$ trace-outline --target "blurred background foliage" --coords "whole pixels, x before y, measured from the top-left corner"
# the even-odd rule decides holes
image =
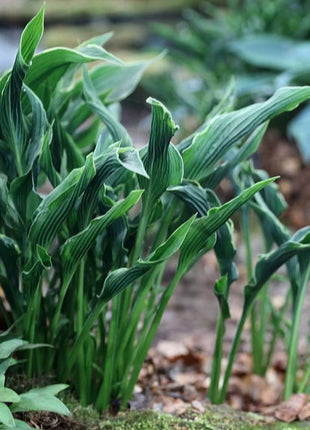
[[[106,48],[126,61],[154,58],[165,50],[166,55],[158,58],[148,69],[137,90],[126,103],[131,115],[140,117],[146,115],[145,100],[148,96],[156,97],[168,106],[177,122],[182,123],[182,128],[189,132],[203,122],[212,109],[224,96],[230,86],[234,100],[232,107],[238,108],[252,102],[261,101],[272,94],[279,86],[309,84],[310,80],[310,23],[310,0],[276,0],[270,1],[244,0],[212,0],[208,1],[194,0],[65,0],[46,0],[46,26],[42,49],[57,46],[74,47],[93,36],[112,31],[114,35],[107,44]],[[1,0],[0,5],[0,50],[6,54],[0,56],[0,73],[9,68],[12,64],[21,31],[28,20],[36,13],[42,2],[37,0]],[[310,120],[310,107],[303,110],[286,126],[290,117],[277,124],[299,143],[299,149],[306,163],[310,160],[310,131],[307,125]],[[124,113],[125,121],[128,110]]]

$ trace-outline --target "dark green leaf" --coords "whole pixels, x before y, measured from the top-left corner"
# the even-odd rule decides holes
[[[69,216],[77,199],[83,192],[94,176],[95,174],[95,167],[92,155],[91,153],[87,158],[85,166],[81,168],[73,170],[61,184],[57,187],[42,201],[35,214],[35,218],[30,228],[29,237],[30,241],[34,244],[38,244],[48,249],[63,223]]]
[[[290,259],[295,256],[305,253],[309,253],[310,247],[310,227],[306,227],[296,232],[291,239],[281,245],[276,249],[267,254],[262,255],[256,265],[254,277],[245,288],[244,292],[245,294],[245,306],[250,306],[253,301],[261,289],[267,281],[276,271],[280,267]]]

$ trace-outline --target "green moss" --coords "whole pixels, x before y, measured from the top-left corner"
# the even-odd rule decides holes
[[[109,415],[105,415],[100,418],[98,414],[91,408],[83,408],[71,399],[71,401],[67,400],[67,404],[72,411],[74,419],[85,424],[88,430],[174,430],[250,430],[254,429],[281,430],[294,430],[302,428],[310,428],[310,423],[305,422],[286,424],[288,423],[273,422],[257,414],[236,411],[226,406],[208,406],[202,415],[189,411],[184,415],[177,417],[165,414],[156,413],[151,411],[131,411],[123,412],[115,417]]]

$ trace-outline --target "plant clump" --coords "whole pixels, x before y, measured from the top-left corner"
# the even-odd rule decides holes
[[[132,92],[148,62],[126,64],[102,48],[110,35],[99,36],[73,49],[58,47],[34,54],[43,33],[44,7],[24,29],[13,69],[0,78],[0,278],[4,296],[0,301],[1,311],[15,334],[32,343],[49,344],[52,348],[30,349],[24,368],[29,376],[53,371],[59,381],[69,382],[79,395],[82,405],[94,404],[98,411],[125,408],[132,395],[138,376],[167,304],[178,282],[206,252],[215,251],[221,277],[213,287],[220,306],[209,396],[213,403],[224,402],[231,371],[245,322],[257,299],[264,296],[267,304],[266,284],[280,266],[287,264],[293,307],[293,322],[289,332],[289,361],[285,396],[296,390],[296,355],[300,313],[309,275],[310,231],[308,227],[298,231],[292,236],[277,218],[285,206],[274,179],[255,168],[250,158],[257,148],[270,119],[297,106],[310,97],[310,87],[283,87],[266,101],[233,111],[227,95],[198,130],[175,146],[170,141],[178,129],[169,111],[160,101],[149,98],[152,114],[149,143],[141,149],[135,147],[127,131],[119,120],[119,102]],[[236,251],[233,239],[232,214],[242,209],[242,224],[246,234],[250,210],[256,214],[266,243],[266,251],[254,268],[249,266],[247,284],[244,289],[244,306],[222,385],[220,379],[222,363],[222,346],[226,321],[230,317],[229,300],[230,286],[238,277],[234,260]],[[226,177],[231,181],[236,195],[223,205],[216,193],[217,187]],[[173,255],[177,255],[178,263],[173,278],[167,287],[162,282],[167,263]],[[264,338],[253,337],[258,357],[264,346]],[[307,367],[299,389],[306,389],[310,367]],[[280,333],[279,324],[274,332],[276,337]],[[49,192],[43,191],[42,186],[48,184]],[[270,343],[270,355],[275,346]],[[262,372],[267,364],[262,361]]]

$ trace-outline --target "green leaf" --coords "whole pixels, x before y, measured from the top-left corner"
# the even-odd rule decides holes
[[[5,359],[12,355],[14,351],[27,344],[28,344],[28,342],[20,339],[12,339],[0,343],[0,360]]]
[[[54,396],[59,393],[57,392],[64,390],[69,386],[62,384],[57,384],[55,385],[33,389],[27,392],[20,395],[20,402],[12,405],[10,410],[13,412],[41,411],[46,411],[53,412],[65,415],[71,415],[71,414],[67,407],[63,403],[63,402]]]
[[[18,430],[33,430],[33,427],[31,427],[25,422],[17,419],[13,420],[15,421],[15,425],[16,425],[15,429]]]
[[[123,146],[131,146],[131,140],[126,130],[114,117],[106,106],[102,103],[100,99],[97,95],[95,89],[89,76],[88,72],[85,67],[83,70],[83,91],[85,98],[87,104],[90,108],[101,120],[107,127],[111,135],[114,140],[114,142],[121,141]]]
[[[221,275],[227,275],[227,298],[231,283],[238,278],[238,273],[237,268],[234,262],[234,258],[236,253],[236,250],[233,237],[233,224],[231,220],[229,220],[219,228],[216,233],[217,237],[216,242],[214,246],[214,251],[216,255]],[[208,192],[208,200],[212,206],[218,206],[220,203],[215,193],[210,190]]]
[[[310,133],[308,125],[310,120],[310,105],[307,105],[304,109],[299,112],[288,124],[288,133],[290,137],[294,138],[298,146],[302,158],[305,163],[310,163],[310,147],[309,143],[310,139]]]
[[[191,184],[182,184],[182,185],[170,187],[167,190],[175,195],[183,201],[194,213],[198,213],[199,217],[206,215],[209,209],[210,209],[210,205],[208,201],[207,194],[206,190],[201,187],[197,185]]]
[[[245,39],[240,39],[231,43],[230,47],[235,54],[252,65],[266,69],[283,70],[292,70],[297,69],[305,71],[310,69],[310,63],[309,59],[310,53],[310,43],[306,41],[299,42],[295,40],[274,34],[260,34],[247,36]]]
[[[231,216],[238,209],[245,203],[257,192],[265,186],[275,180],[273,178],[260,182],[245,190],[232,200],[219,207],[214,207],[210,209],[207,215],[198,219],[194,222],[181,247],[178,268],[179,273],[185,274],[199,258],[212,247],[214,246],[216,239],[215,233]]]
[[[99,316],[105,306],[115,295],[119,294],[149,270],[153,267],[165,261],[173,255],[181,246],[195,218],[194,216],[193,216],[172,233],[170,237],[151,254],[144,260],[139,260],[130,268],[122,268],[112,271],[108,276],[105,281],[100,295],[96,298],[96,302],[86,321],[80,334],[74,345],[68,362],[64,372],[66,376],[73,366],[80,349],[88,335],[92,326]]]
[[[231,111],[233,108],[235,94],[235,90],[234,85],[235,87],[234,79],[231,80],[223,97],[219,102],[212,110],[208,115],[204,123],[189,136],[182,140],[177,146],[178,150],[182,153],[187,148],[191,145],[196,135],[204,131],[210,123],[214,117]]]
[[[7,186],[8,180],[7,176],[1,173],[0,174],[0,219],[4,225],[6,225],[16,231],[17,231],[20,226],[20,219],[15,208]]]
[[[43,21],[44,7],[42,7],[38,14],[28,23],[23,32],[21,39],[20,48],[17,54],[16,59],[11,74],[4,87],[0,104],[1,112],[0,118],[1,130],[4,140],[9,143],[15,159],[16,169],[20,176],[26,173],[25,161],[23,157],[28,141],[28,127],[23,117],[21,101],[21,95],[23,82],[33,56],[35,50],[41,38],[43,31]],[[34,131],[33,138],[36,134],[36,131]]]
[[[47,249],[58,232],[62,224],[71,213],[77,199],[82,193],[95,175],[95,167],[92,153],[86,159],[85,167],[75,169],[43,200],[36,211],[34,220],[30,228],[29,239],[33,244],[37,244]]]
[[[87,40],[79,45],[78,48],[89,45],[98,45],[102,46],[106,44],[111,38],[113,36],[113,32],[109,32],[105,33]]]
[[[46,87],[49,91],[53,91],[61,79],[69,69],[72,66],[79,66],[83,64],[99,60],[121,63],[121,61],[101,47],[97,45],[84,46],[80,51],[72,49],[60,47],[48,49],[35,56],[32,61],[32,65],[26,78],[25,82],[40,98],[43,102],[44,106],[48,102],[48,98],[46,98]]]
[[[22,34],[21,39],[20,49],[23,61],[27,64],[29,64],[42,37],[44,28],[44,13],[45,5],[43,5],[38,13],[26,26]]]
[[[6,273],[6,278],[10,280],[9,287],[3,283],[2,287],[4,290],[7,299],[14,313],[16,312],[19,314],[23,312],[23,299],[21,293],[19,289],[19,260],[21,253],[19,248],[16,242],[12,239],[4,235],[0,234],[0,259],[3,263],[5,267]]]
[[[168,187],[172,185],[177,185],[181,183],[183,176],[183,163],[179,153],[175,146],[170,143],[171,139],[178,128],[173,121],[170,113],[162,103],[154,99],[150,98],[146,101],[152,105],[152,117],[151,132],[146,154],[142,157],[146,171],[150,177],[149,181],[140,177],[141,186],[147,190],[142,199],[150,199],[151,202],[155,202]]]
[[[225,223],[217,230],[216,241],[214,245],[214,249],[216,254],[220,269],[221,275],[228,274],[228,285],[238,278],[236,266],[233,261],[236,251],[233,241],[232,230],[232,225],[228,223]],[[206,190],[198,186],[190,184],[180,186],[168,188],[168,191],[173,193],[183,200],[185,204],[191,208],[194,213],[197,212],[201,218],[205,216],[211,207],[221,205],[215,194],[210,190]],[[205,253],[211,244],[207,242],[206,244]]]
[[[279,89],[272,97],[265,102],[255,104],[233,112],[215,117],[208,125],[204,131],[196,135],[191,145],[183,151],[182,155],[184,163],[185,177],[187,179],[202,181],[214,170],[217,162],[242,138],[248,135],[252,132],[260,125],[282,112],[294,109],[302,102],[310,97],[310,87],[288,87]]]
[[[42,148],[39,158],[39,164],[42,169],[46,174],[49,180],[55,189],[59,185],[61,181],[61,177],[55,168],[53,163],[51,151],[51,145],[53,134],[53,130],[51,125],[45,134],[43,141]]]
[[[32,171],[29,171],[28,173],[15,178],[11,183],[10,190],[10,194],[14,203],[15,209],[19,213],[20,218],[23,222],[23,228],[31,223],[33,214],[39,205],[42,199],[39,195],[35,190],[34,187]]]
[[[36,247],[37,255],[40,262],[45,269],[50,269],[52,266],[51,257],[46,250],[46,249],[41,246],[37,244]]]
[[[32,110],[32,117],[31,121],[32,129],[29,139],[28,143],[24,149],[22,156],[25,161],[25,168],[24,172],[27,173],[32,169],[33,170],[33,166],[34,162],[40,154],[42,149],[43,144],[46,132],[48,128],[49,124],[48,125],[46,114],[41,101],[30,89],[29,87],[25,86],[24,88],[27,95],[30,101]]]
[[[135,148],[131,147],[127,148],[119,148],[117,154],[119,160],[122,166],[129,170],[147,178],[150,178],[145,170],[143,163],[141,159],[138,150]]]
[[[0,387],[0,403],[15,403],[20,401],[20,397],[16,392],[11,389],[4,387]]]
[[[14,364],[14,361],[10,355],[9,358],[5,359],[6,360],[1,359],[0,368],[0,387],[4,387],[5,379],[5,374],[8,368],[13,364]],[[1,341],[0,343],[1,345]]]
[[[287,209],[288,206],[284,198],[279,189],[278,184],[272,183],[263,189],[260,194],[262,196],[268,207],[277,217],[281,215],[283,211]],[[266,179],[269,177],[268,173],[263,170],[258,170],[253,168],[250,163],[251,173],[255,181],[255,182]],[[260,197],[257,195],[257,199]]]
[[[45,387],[34,388],[23,394],[28,394],[28,393],[44,395],[50,395],[54,396],[58,394],[69,387],[67,384],[51,384],[53,385],[43,386]]]
[[[255,153],[268,126],[268,121],[257,128],[249,137],[243,145],[239,148],[233,148],[227,155],[227,159],[222,165],[217,167],[204,181],[204,185],[214,189],[218,186],[223,179],[231,173],[236,166],[240,165],[243,161],[247,159],[254,153]]]
[[[106,64],[94,67],[90,72],[90,78],[95,91],[98,96],[104,96],[104,103],[114,103],[122,100],[131,94],[138,84],[144,71],[151,63],[151,61],[141,61],[125,64]],[[72,95],[78,95],[80,92],[83,85],[81,81],[77,83],[72,91]]]
[[[244,292],[245,296],[245,307],[249,307],[263,286],[276,270],[293,257],[305,253],[309,253],[310,247],[310,227],[306,227],[296,232],[291,238],[291,239],[281,245],[275,250],[261,256],[255,268],[255,273],[253,278],[245,288]]]
[[[100,295],[98,298],[101,303],[106,303],[113,297],[121,292],[129,285],[130,285],[137,279],[147,272],[152,266],[157,265],[171,257],[181,246],[195,218],[196,217],[192,217],[184,223],[160,246],[145,260],[140,260],[132,267],[128,269],[124,268],[118,269],[110,273],[106,279]]]
[[[3,403],[0,403],[0,423],[1,423],[6,426],[7,426],[8,429],[14,429],[16,428],[14,419],[12,414],[8,406]]]
[[[86,229],[85,229],[76,235],[68,239],[63,246],[62,254],[64,281],[65,285],[73,274],[77,266],[83,257],[91,247],[99,234],[101,234],[107,227],[109,225],[117,219],[121,217],[130,209],[135,205],[142,195],[143,191],[135,190],[130,193],[125,199],[114,204],[110,210],[105,214],[92,220]]]

